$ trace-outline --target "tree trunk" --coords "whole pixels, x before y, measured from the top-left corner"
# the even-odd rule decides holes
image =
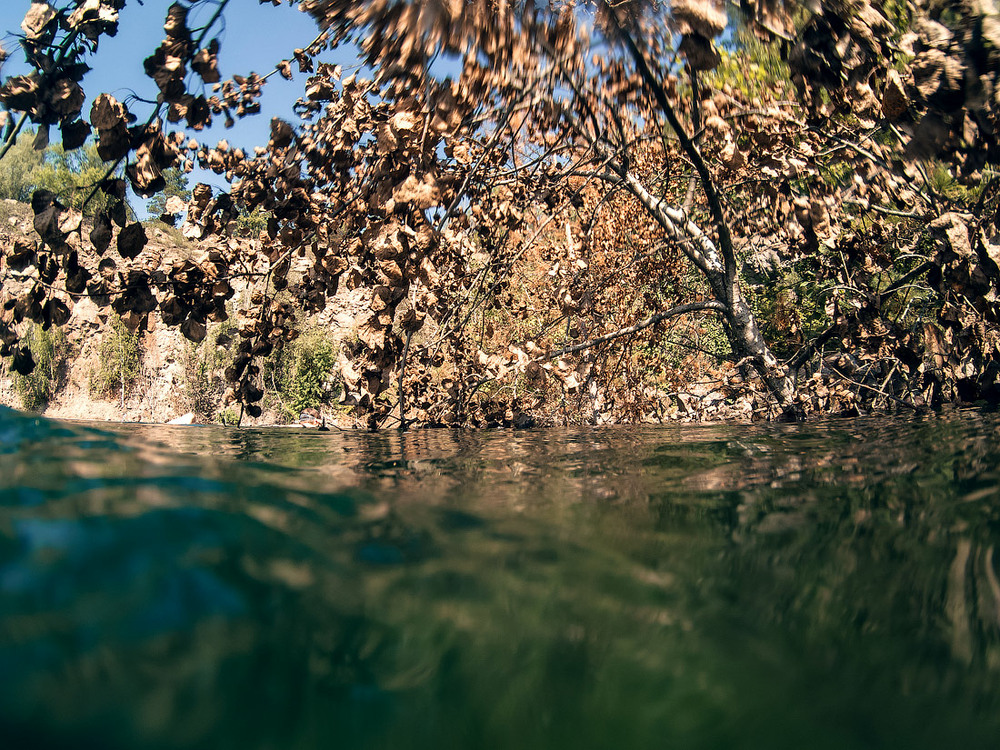
[[[760,332],[753,310],[744,298],[737,278],[726,289],[726,310],[724,314],[724,327],[734,354],[738,361],[749,360],[770,392],[777,400],[782,410],[782,419],[790,421],[801,421],[804,416],[800,405],[796,404],[793,374],[787,371],[775,357]]]

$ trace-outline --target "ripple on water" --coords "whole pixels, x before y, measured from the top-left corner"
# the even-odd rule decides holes
[[[930,419],[832,421],[800,426],[685,426],[473,432],[342,433],[57,423],[0,409],[0,731],[15,747],[189,748],[452,747],[904,748],[991,747],[1000,730],[1000,586],[995,548],[1000,534],[1000,418],[971,412]]]

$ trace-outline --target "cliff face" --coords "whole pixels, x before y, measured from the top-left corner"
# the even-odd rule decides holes
[[[102,391],[94,382],[101,370],[103,334],[108,329],[108,313],[99,311],[89,299],[74,304],[71,320],[65,329],[67,355],[57,368],[52,396],[38,410],[42,415],[59,418],[122,421],[164,422],[188,410],[190,385],[185,366],[188,355],[185,342],[178,332],[156,324],[139,338],[139,374],[135,381],[128,384],[123,398],[120,393]],[[23,408],[24,404],[15,386],[14,374],[5,369],[0,379],[0,403],[18,409]]]
[[[177,328],[168,328],[152,317],[129,341],[117,341],[113,312],[108,308],[98,308],[92,300],[63,298],[71,310],[71,319],[58,336],[60,354],[52,373],[50,396],[31,410],[53,418],[116,421],[163,422],[192,411],[199,422],[230,421],[240,414],[223,402],[222,372],[228,364],[228,349],[232,342],[225,332],[226,324],[210,323],[207,337],[199,346],[185,340]],[[344,295],[319,315],[301,321],[303,328],[321,330],[335,345],[352,332],[353,320],[363,302],[353,295]],[[146,225],[151,261],[159,264],[196,256],[208,249],[184,239],[179,233],[155,221]],[[0,203],[0,242],[14,238],[35,240],[30,206],[4,199]],[[0,364],[0,404],[21,410],[26,406],[7,361]],[[264,413],[256,420],[245,417],[242,424],[271,424],[284,422],[290,413],[277,394],[266,399]],[[117,383],[102,383],[115,359],[125,356],[125,346],[136,359],[124,389]],[[33,277],[25,278],[5,267],[0,270],[0,297],[16,294],[33,282]],[[244,286],[238,289],[234,307],[251,291]]]

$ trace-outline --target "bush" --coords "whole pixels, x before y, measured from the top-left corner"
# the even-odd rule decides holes
[[[104,332],[99,350],[100,362],[98,370],[93,373],[90,384],[91,393],[98,395],[109,396],[118,393],[122,403],[133,388],[141,373],[142,355],[140,330],[130,331],[119,316],[115,315],[110,319],[108,329]]]
[[[49,402],[56,389],[61,369],[69,352],[69,348],[65,334],[62,330],[55,328],[44,330],[38,324],[32,324],[22,341],[28,345],[36,365],[33,371],[28,375],[13,373],[12,380],[14,388],[18,395],[23,409],[30,411],[37,410]]]
[[[322,331],[314,330],[305,333],[293,342],[286,344],[280,352],[270,358],[265,364],[264,372],[266,384],[273,387],[286,415],[293,419],[298,417],[302,410],[329,402],[338,394],[333,382],[332,374],[337,360],[337,348]]]
[[[244,212],[239,215],[236,220],[236,229],[235,234],[239,237],[256,239],[261,232],[267,231],[268,217],[268,213],[259,207],[248,213]]]
[[[228,349],[235,327],[231,321],[227,320],[217,326],[203,342],[195,344],[191,342],[187,343],[185,367],[187,409],[222,424],[235,424],[238,418],[229,410],[216,411],[227,387],[224,377],[224,370],[232,362],[232,356]]]
[[[214,421],[226,426],[237,426],[239,423],[239,416],[238,412],[230,407],[228,407],[219,411],[215,416]]]

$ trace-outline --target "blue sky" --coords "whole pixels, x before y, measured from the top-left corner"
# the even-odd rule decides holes
[[[291,58],[293,49],[307,46],[318,34],[318,28],[309,16],[287,6],[260,5],[258,0],[231,0],[218,36],[221,44],[220,71],[225,80],[233,75],[254,72],[263,75],[271,71],[278,61]],[[154,51],[164,36],[162,25],[164,16],[172,0],[146,0],[141,6],[137,0],[129,0],[121,12],[119,31],[115,38],[101,37],[99,51],[88,60],[93,69],[82,82],[89,98],[107,92],[124,101],[132,92],[145,99],[154,99],[157,92],[154,82],[144,75],[142,60]],[[270,119],[275,115],[296,122],[291,106],[302,93],[306,77],[293,62],[294,79],[288,82],[279,75],[272,76],[265,87],[261,114],[244,119],[229,131],[224,128],[220,119],[210,132],[194,133],[195,137],[211,145],[223,137],[235,146],[250,147],[267,143]],[[11,32],[19,32],[21,21],[30,4],[30,0],[0,0],[0,38],[11,57],[3,68],[3,77],[25,71],[23,57]],[[347,67],[357,64],[352,52],[336,50],[323,58]],[[189,26],[193,28],[208,20],[214,9],[210,3],[189,16]],[[195,173],[191,183],[201,180],[220,185],[220,177]],[[146,104],[136,103],[131,108],[142,119],[149,110]],[[89,112],[89,103],[84,109],[85,117]]]

